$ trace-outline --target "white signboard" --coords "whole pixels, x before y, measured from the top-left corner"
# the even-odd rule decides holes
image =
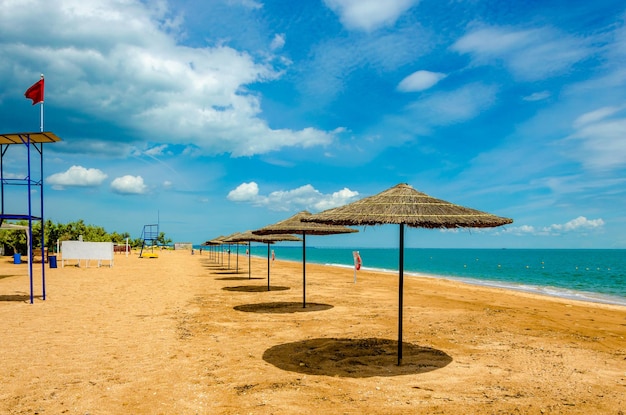
[[[109,266],[112,267],[113,263],[114,251],[112,242],[94,242],[72,241],[62,241],[61,246],[62,267],[67,260],[77,260],[80,267],[80,260],[85,260],[86,265],[88,268],[90,259],[98,261],[98,266],[102,266],[102,261],[109,261]]]

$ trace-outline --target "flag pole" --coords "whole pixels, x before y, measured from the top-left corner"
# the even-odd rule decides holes
[[[40,108],[40,131],[43,132],[44,130],[44,101],[42,100]],[[44,74],[41,74],[41,80],[44,80]]]

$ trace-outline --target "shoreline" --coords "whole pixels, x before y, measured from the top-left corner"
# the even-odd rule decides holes
[[[626,298],[594,292],[581,291],[548,286],[507,283],[486,279],[470,278],[458,276],[430,274],[410,271],[405,271],[404,275],[413,277],[424,278],[431,278],[437,280],[442,280],[453,281],[479,287],[487,287],[515,292],[538,295],[542,297],[572,301],[579,301],[584,303],[599,304],[626,308]],[[376,273],[398,275],[398,270],[383,269],[363,266],[360,270]],[[323,263],[311,261],[307,261],[307,265],[311,264],[354,270],[354,266],[350,265],[331,263]],[[302,262],[290,259],[280,259],[279,261],[283,261],[298,264]],[[267,261],[267,257],[252,254],[251,257]],[[357,279],[358,273],[362,271],[357,271]]]

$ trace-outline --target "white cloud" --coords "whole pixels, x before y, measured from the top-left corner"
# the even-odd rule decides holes
[[[90,187],[99,186],[108,176],[99,169],[89,168],[75,165],[70,167],[67,171],[53,174],[46,179],[47,183],[52,185],[54,189],[59,190],[63,189],[65,187]]]
[[[455,51],[472,55],[475,64],[479,65],[492,64],[496,62],[501,62],[517,77],[523,80],[532,81],[546,78],[563,73],[576,63],[588,57],[591,53],[586,41],[569,35],[550,28],[542,28],[526,30],[501,27],[484,27],[472,31],[458,40],[451,48]]]
[[[475,117],[492,106],[496,98],[496,87],[476,83],[467,85],[453,91],[443,92],[434,94],[424,99],[415,102],[410,105],[409,109],[411,113],[425,125],[446,125],[466,121]]]
[[[539,228],[529,225],[525,225],[514,227],[509,227],[505,228],[504,232],[520,236],[526,235],[543,236],[556,236],[569,233],[584,233],[593,230],[599,230],[603,228],[605,223],[603,219],[588,219],[584,216],[580,216],[563,224],[553,224],[545,227]]]
[[[16,179],[23,180],[24,178],[27,174],[25,173],[22,174],[18,173],[12,173],[8,172],[10,173],[4,173],[3,176],[6,179]]]
[[[581,127],[588,124],[600,121],[614,114],[621,109],[617,107],[603,107],[596,110],[585,113],[578,117],[574,122],[574,127]]]
[[[124,175],[126,176],[119,177],[113,180],[111,184],[111,188],[115,193],[124,194],[143,194],[147,192],[147,188],[142,177],[138,176]]]
[[[164,145],[159,145],[148,149],[144,151],[144,154],[155,157],[158,156],[163,155],[168,146],[167,144],[162,144]]]
[[[283,190],[271,192],[268,196],[263,198],[262,203],[274,210],[287,210],[305,208],[310,208],[320,202],[325,196],[323,195],[312,186],[308,184],[297,188],[289,190]]]
[[[594,219],[590,220],[583,216],[580,216],[577,218],[569,221],[564,224],[553,224],[548,227],[544,228],[544,231],[551,232],[574,232],[580,230],[590,230],[600,228],[604,226],[604,221],[601,219]]]
[[[227,197],[230,201],[251,203],[256,206],[263,206],[273,210],[285,211],[307,209],[318,211],[327,209],[343,205],[355,199],[359,193],[346,188],[330,194],[324,194],[315,189],[312,185],[308,184],[289,190],[281,190],[272,192],[266,196],[260,195],[258,185],[255,182],[243,183],[229,193]]]
[[[332,195],[327,196],[315,204],[315,208],[320,211],[344,205],[354,200],[360,193],[351,190],[347,188],[342,189],[342,190],[332,193]]]
[[[446,74],[422,70],[418,70],[405,78],[398,85],[397,89],[402,92],[413,92],[425,90],[430,88],[446,77]]]
[[[270,46],[272,50],[282,49],[284,47],[285,43],[285,34],[276,34],[273,39]]]
[[[533,34],[533,30],[524,30],[516,31],[511,29],[507,29],[494,27],[488,27],[475,30],[462,37],[453,45],[453,49],[463,53],[473,53],[477,55],[485,57],[500,56],[508,54],[513,50],[519,49],[523,46],[529,43],[528,38]]]
[[[253,182],[248,183],[243,183],[233,190],[228,193],[227,198],[229,200],[237,202],[254,202],[258,196],[259,190],[257,183]]]
[[[626,165],[626,122],[626,118],[605,119],[603,118],[613,113],[605,108],[579,117],[575,122],[575,126],[581,127],[564,142],[573,144],[573,149],[569,149],[569,156],[577,160],[587,169],[599,171],[606,171],[621,168]]]
[[[415,5],[418,4],[419,0],[387,0],[383,1],[377,0],[324,0],[325,4],[338,15],[343,25],[350,29],[355,29],[369,31],[376,29],[383,26],[390,26],[394,24],[401,14],[405,12]]]
[[[178,16],[172,16],[163,2],[101,0],[96,8],[89,2],[70,0],[59,3],[36,0],[26,9],[21,2],[4,2],[0,20],[0,53],[6,61],[21,61],[25,55],[46,69],[48,82],[46,86],[56,105],[75,111],[82,116],[103,124],[111,123],[127,131],[129,135],[147,137],[153,143],[192,144],[205,154],[230,153],[238,157],[270,152],[286,147],[306,147],[331,144],[334,137],[331,133],[313,128],[293,129],[273,129],[260,116],[262,110],[259,96],[248,89],[249,85],[278,79],[286,61],[281,60],[281,70],[272,66],[271,50],[261,53],[263,61],[257,61],[251,55],[223,45],[192,47],[180,45],[177,38],[184,36]],[[242,5],[254,8],[261,7],[261,3],[243,0]],[[284,41],[283,35],[276,35],[273,47],[279,47]],[[32,21],[54,21],[49,25],[31,25]],[[104,129],[96,139],[107,137]],[[46,39],[46,47],[41,47],[40,39]]]
[[[244,7],[252,9],[261,9],[263,6],[263,4],[257,1],[253,0],[228,0],[233,4],[238,4]]]
[[[515,234],[513,235],[519,235],[534,234],[536,233],[536,229],[532,226],[528,225],[521,225],[523,226],[513,227],[508,227],[503,230],[503,232]]]
[[[548,91],[543,91],[539,92],[536,92],[522,98],[524,101],[528,101],[531,102],[544,100],[550,97],[551,93]]]

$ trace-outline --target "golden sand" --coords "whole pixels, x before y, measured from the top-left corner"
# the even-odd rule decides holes
[[[116,254],[113,267],[73,266],[46,268],[47,298],[30,304],[27,264],[14,264],[8,256],[0,260],[0,414],[9,414],[467,414],[622,414],[626,412],[626,308],[545,297],[430,278],[405,277],[403,363],[397,366],[398,294],[397,275],[360,271],[355,285],[352,270],[307,264],[306,308],[302,308],[302,263],[279,261],[271,263],[271,291],[267,291],[267,260],[252,258],[250,279],[246,257],[231,257],[230,269],[203,253],[160,251],[157,258],[138,258],[138,254]],[[35,294],[41,295],[41,269],[35,264]]]

